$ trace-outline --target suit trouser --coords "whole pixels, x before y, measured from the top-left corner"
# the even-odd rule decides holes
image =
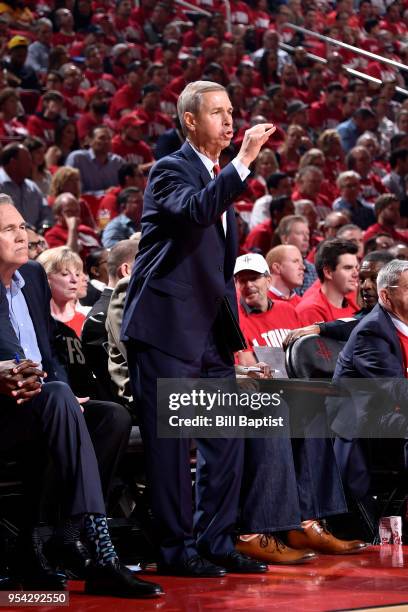
[[[86,424],[91,438],[97,459],[104,498],[107,502],[114,476],[117,472],[118,466],[128,446],[131,428],[131,418],[129,413],[124,406],[115,402],[94,400],[90,400],[83,405]]]
[[[70,388],[63,382],[51,382],[43,385],[41,393],[31,400],[21,405],[2,397],[2,407],[0,411],[0,452],[5,453],[17,446],[27,444],[27,448],[38,450],[38,457],[45,455],[45,451],[49,451],[58,475],[60,488],[62,493],[62,512],[65,518],[91,512],[105,514],[105,509],[97,461],[93,445],[80,407]],[[38,463],[37,457],[33,457],[33,466]]]
[[[197,476],[195,513],[193,517],[190,463],[190,439],[162,439],[157,437],[157,378],[235,378],[233,364],[221,356],[210,333],[205,353],[194,362],[186,362],[164,353],[146,344],[130,341],[127,346],[130,378],[138,412],[141,433],[144,445],[147,475],[151,491],[152,512],[156,521],[162,561],[168,564],[177,563],[197,554],[197,550],[204,554],[224,555],[234,549],[232,531],[237,520],[239,495],[242,475],[243,449],[243,440],[225,439],[197,439]]]
[[[269,533],[298,528],[302,520],[322,518],[347,512],[347,508],[331,440],[319,439],[292,440],[281,438],[249,439],[245,441],[244,475],[241,499],[241,519],[240,528],[243,533]]]

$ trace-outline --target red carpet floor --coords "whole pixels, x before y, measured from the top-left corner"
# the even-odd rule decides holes
[[[160,577],[153,572],[144,573],[139,576],[161,583],[167,594],[159,599],[149,600],[129,600],[100,597],[89,597],[82,594],[83,583],[70,582],[70,610],[89,612],[117,611],[124,612],[132,610],[147,611],[159,610],[164,612],[249,611],[316,612],[355,609],[389,605],[406,604],[403,609],[408,610],[408,547],[384,546],[371,548],[363,554],[350,556],[323,556],[307,565],[279,567],[270,565],[269,574],[245,576],[233,575],[220,579],[206,579],[196,580],[184,578]],[[53,608],[40,608],[45,611]]]

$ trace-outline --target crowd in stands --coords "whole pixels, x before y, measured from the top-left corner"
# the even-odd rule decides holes
[[[137,7],[131,0],[11,0],[0,4],[0,192],[9,195],[27,225],[29,258],[43,265],[51,290],[51,313],[56,322],[56,348],[77,397],[120,404],[134,413],[124,346],[120,340],[120,325],[129,278],[142,230],[143,193],[153,162],[177,150],[185,141],[176,112],[177,98],[188,82],[202,79],[224,84],[233,105],[234,138],[219,160],[222,168],[235,157],[247,128],[262,123],[274,122],[276,129],[252,166],[246,190],[234,204],[241,245],[235,271],[240,323],[249,348],[236,354],[236,363],[248,366],[258,362],[254,349],[259,346],[282,347],[290,330],[307,326],[316,333],[324,333],[324,323],[357,316],[371,307],[376,275],[389,258],[408,260],[408,71],[291,29],[291,23],[403,64],[408,63],[408,4],[406,0],[337,0],[290,0],[280,3],[269,0],[230,0],[232,31],[227,29],[225,6],[221,0],[190,0],[190,4],[206,12],[195,12],[171,0],[140,0]],[[370,79],[359,78],[348,69],[366,74]],[[109,487],[108,476],[102,483],[105,494]]]

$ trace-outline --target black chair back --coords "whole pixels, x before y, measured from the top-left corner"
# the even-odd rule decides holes
[[[306,379],[323,378],[331,378],[334,372],[338,356],[345,344],[344,342],[328,338],[322,338],[320,335],[314,334],[299,338],[292,343],[286,350],[286,367],[289,378],[302,378]]]

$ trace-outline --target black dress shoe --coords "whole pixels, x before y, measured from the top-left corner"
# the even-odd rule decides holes
[[[264,563],[253,559],[235,550],[225,555],[207,556],[211,561],[225,568],[228,572],[235,573],[263,573],[268,571],[268,566]]]
[[[14,591],[21,590],[21,586],[20,583],[14,580],[8,576],[0,575],[0,591]]]
[[[58,540],[52,540],[46,544],[45,550],[47,557],[55,566],[63,568],[69,579],[85,580],[87,568],[92,564],[91,554],[85,544],[79,539],[69,543],[64,543]]]
[[[158,564],[157,573],[164,575],[181,576],[202,578],[214,577],[218,578],[224,576],[226,572],[225,568],[214,564],[199,555],[195,555],[184,562],[176,565],[172,565]]]
[[[160,585],[142,580],[136,577],[134,573],[125,566],[121,564],[117,557],[105,565],[92,565],[86,569],[85,593],[95,595],[106,595],[130,598],[141,598],[156,597],[162,595],[163,591]]]
[[[18,578],[24,589],[33,590],[56,591],[61,591],[66,590],[67,584],[67,577],[65,573],[57,570],[51,566],[43,552],[43,544],[39,536],[34,532],[28,537],[20,540],[17,547],[17,556],[14,562],[12,570],[13,577]]]

